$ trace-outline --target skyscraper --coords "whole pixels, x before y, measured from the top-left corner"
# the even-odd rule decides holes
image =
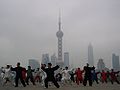
[[[51,57],[51,62],[54,67],[56,64],[57,58],[55,54],[54,53]]]
[[[98,63],[97,64],[97,69],[100,71],[105,70],[105,64],[103,60],[104,59],[99,59]]]
[[[58,39],[58,57],[57,64],[61,66],[62,68],[63,64],[63,62],[62,58],[63,60],[62,53],[63,55],[62,50],[62,41],[63,33],[61,29],[61,18],[59,13],[59,21],[58,26],[59,24],[59,29],[56,34],[56,35]]]
[[[114,54],[112,54],[112,63],[113,69],[118,70],[120,70],[119,58],[120,57]]]
[[[42,57],[42,64],[46,64],[46,65],[50,62],[49,55],[50,54],[43,54]]]
[[[35,69],[40,68],[40,62],[36,61],[38,60],[33,59],[29,59],[29,67],[30,65],[32,69]]]
[[[64,64],[65,68],[66,66],[69,67],[69,54],[70,53],[66,52],[64,54]]]
[[[91,44],[91,42],[88,47],[88,63],[90,66],[94,66],[94,59],[93,52],[93,48]]]

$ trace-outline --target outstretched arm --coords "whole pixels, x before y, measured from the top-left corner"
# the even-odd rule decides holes
[[[11,71],[16,71],[16,68],[11,67]]]
[[[115,72],[115,74],[118,74],[120,71],[116,71],[118,72]]]
[[[58,65],[54,67],[53,68],[54,71],[58,69],[60,67]]]

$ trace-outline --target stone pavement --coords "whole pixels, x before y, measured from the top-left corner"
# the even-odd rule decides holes
[[[79,86],[75,84],[73,85],[68,85],[58,88],[60,89],[55,88],[57,87],[51,86],[47,89],[44,88],[38,84],[35,86],[31,85],[24,87],[23,86],[15,87],[8,84],[7,85],[3,87],[4,86],[0,86],[0,90],[120,90],[120,85],[116,84],[116,83],[112,85],[111,83],[106,83],[108,84],[93,84],[93,86],[92,87],[88,86],[84,87],[86,86],[80,85]]]

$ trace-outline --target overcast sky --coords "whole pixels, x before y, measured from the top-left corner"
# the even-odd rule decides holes
[[[57,41],[56,32],[58,31],[58,27],[59,7],[61,11],[62,23],[62,31],[64,32],[63,41],[63,50],[69,52],[70,54],[70,62],[74,64],[74,66],[84,66],[87,61],[87,51],[89,43],[91,42],[93,46],[94,52],[94,58],[95,64],[97,63],[99,58],[103,58],[105,63],[107,67],[111,67],[112,53],[115,53],[120,56],[120,0],[0,0],[0,66],[4,66],[6,64],[10,64],[15,65],[17,61],[20,61],[23,66],[27,66],[28,62],[28,59],[34,58],[40,61],[43,53],[48,53],[51,55],[55,52],[57,56]]]

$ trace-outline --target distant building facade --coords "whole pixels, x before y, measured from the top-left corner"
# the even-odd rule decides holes
[[[120,70],[119,58],[120,57],[114,54],[112,54],[112,65],[114,70]]]
[[[37,60],[33,59],[29,59],[29,67],[30,65],[32,69],[35,69],[40,68],[40,62]]]
[[[94,59],[93,52],[93,48],[91,44],[91,42],[88,47],[88,63],[90,66],[94,66]]]
[[[104,59],[99,59],[98,63],[97,64],[97,68],[100,72],[101,71],[106,69],[105,64],[103,60]]]
[[[40,63],[45,64],[47,65],[50,61],[49,56],[49,54],[43,54],[42,57],[42,62]]]
[[[51,57],[51,61],[53,67],[54,66],[56,65],[57,58],[55,54],[54,53]]]
[[[70,53],[66,52],[64,54],[64,66],[70,67],[69,66],[69,54]]]

